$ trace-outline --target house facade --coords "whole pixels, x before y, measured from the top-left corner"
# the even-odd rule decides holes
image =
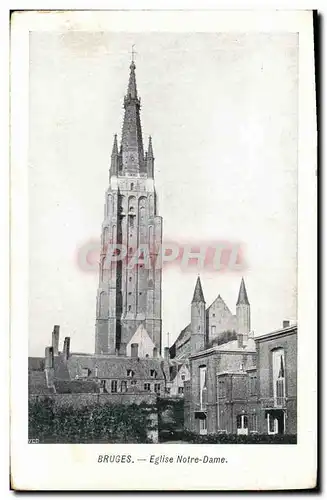
[[[282,329],[254,338],[239,335],[237,340],[192,354],[189,359],[191,376],[190,381],[185,384],[184,416],[185,428],[189,431],[200,434],[217,433],[240,434],[247,435],[252,433],[269,434],[297,434],[297,326],[284,324]]]
[[[269,333],[256,338],[257,362],[257,384],[259,411],[259,432],[271,434],[297,434],[297,325],[290,326],[284,322],[284,328]]]

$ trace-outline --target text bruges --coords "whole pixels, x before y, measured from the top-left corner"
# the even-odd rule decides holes
[[[101,463],[130,463],[132,462],[132,458],[131,455],[99,455],[98,458],[98,462]]]

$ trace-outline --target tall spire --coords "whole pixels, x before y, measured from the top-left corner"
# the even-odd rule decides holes
[[[239,292],[238,299],[236,305],[242,305],[240,304],[250,305],[247,294],[245,284],[243,277],[242,278]]]
[[[130,72],[127,93],[124,99],[124,106],[125,110],[122,133],[122,169],[124,174],[129,174],[146,173],[146,166],[144,160],[144,155],[141,124],[140,115],[140,99],[138,98],[137,91],[135,69],[136,67],[133,59],[130,65]]]
[[[132,61],[130,65],[130,73],[128,86],[127,93],[127,97],[130,97],[134,99],[137,98],[137,93],[136,78],[135,71],[136,67],[134,61]]]
[[[205,303],[202,287],[199,275],[196,282],[196,284],[192,301],[192,303],[197,302],[201,302]]]
[[[149,178],[153,178],[154,176],[154,160],[152,144],[152,139],[150,135],[149,138],[148,150],[146,154],[147,174]]]
[[[115,134],[114,136],[113,149],[112,147],[111,162],[110,173],[111,177],[113,175],[117,176],[118,174],[118,159],[119,161],[118,154],[118,149],[117,138],[117,134]]]
[[[148,157],[154,158],[153,157],[153,151],[152,142],[152,138],[153,137],[149,136],[148,152]]]

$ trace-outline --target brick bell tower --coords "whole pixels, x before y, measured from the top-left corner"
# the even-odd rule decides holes
[[[117,135],[115,135],[112,149],[109,186],[105,194],[104,218],[102,226],[101,245],[101,254],[99,266],[99,284],[97,296],[96,311],[95,354],[115,354],[126,355],[126,346],[139,326],[142,324],[157,348],[161,352],[162,323],[161,318],[161,270],[141,263],[129,268],[127,259],[109,264],[105,254],[109,244],[119,244],[127,250],[127,256],[135,254],[136,249],[145,244],[149,248],[150,256],[155,258],[158,247],[162,242],[162,218],[157,215],[157,200],[154,182],[154,160],[151,136],[149,140],[148,151],[144,154],[140,113],[140,100],[137,91],[134,61],[132,59],[127,93],[124,99],[124,116],[120,149],[118,149]]]

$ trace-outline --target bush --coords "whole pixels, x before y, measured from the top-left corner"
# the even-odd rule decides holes
[[[146,406],[130,405],[113,405],[109,404],[100,406],[92,405],[82,408],[75,408],[71,406],[54,408],[53,401],[49,399],[44,400],[29,401],[29,438],[37,438],[40,443],[148,443],[147,430],[154,427],[150,425],[149,416],[149,411]]]
[[[179,439],[195,444],[297,444],[297,435],[277,435],[255,434],[246,435],[226,434],[216,434],[200,435],[185,431]]]
[[[157,398],[158,418],[159,440],[162,441],[173,439],[180,439],[175,437],[177,433],[183,433],[184,423],[184,400],[180,398],[176,399],[172,398]]]

